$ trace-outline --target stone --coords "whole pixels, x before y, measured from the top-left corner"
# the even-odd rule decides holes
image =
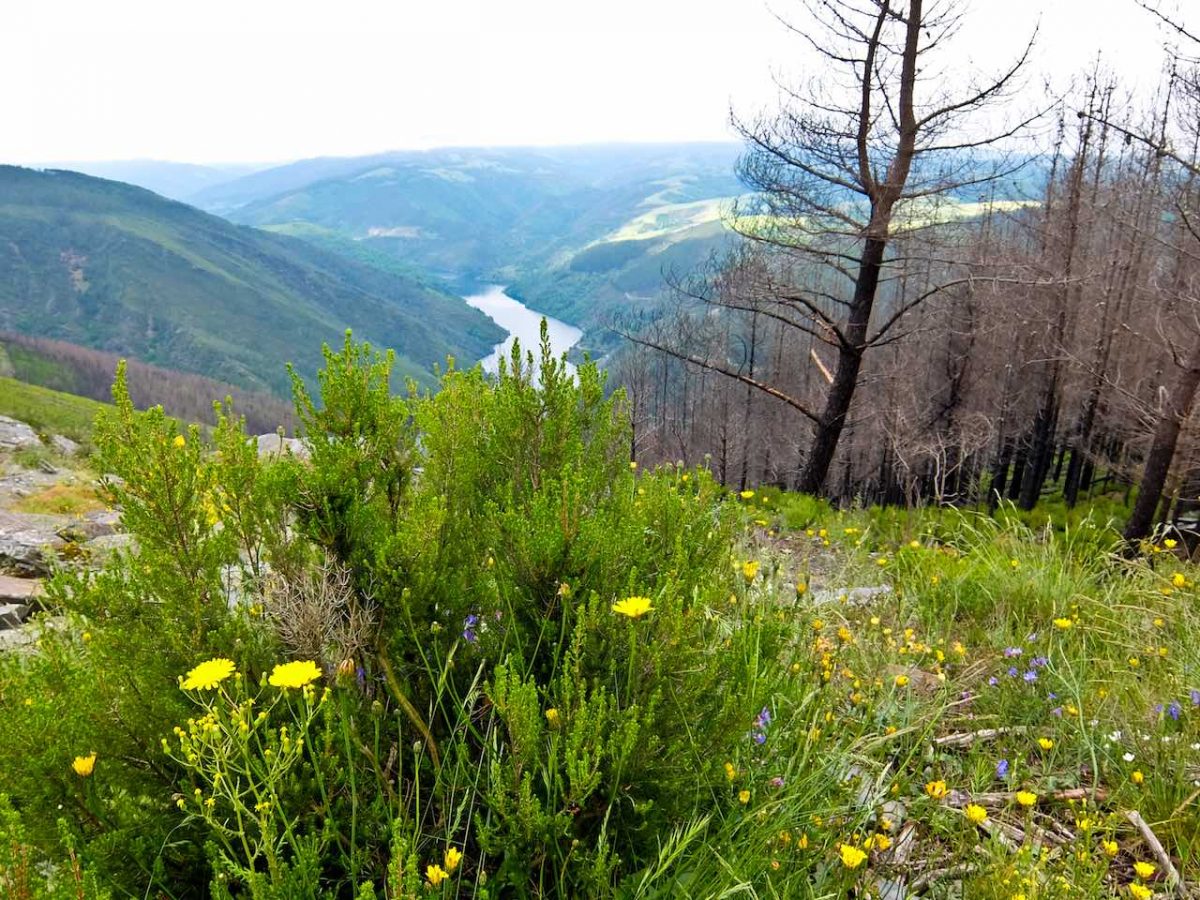
[[[889,596],[892,592],[892,587],[884,583],[883,585],[836,589],[824,588],[812,591],[812,601],[816,604],[841,603],[844,596],[846,605],[852,607],[866,607],[879,598]]]
[[[67,437],[62,435],[53,435],[50,440],[51,446],[57,451],[65,456],[75,456],[81,451],[81,445]]]
[[[42,596],[42,583],[39,579],[17,578],[0,574],[0,604],[7,603],[22,603],[28,605],[33,599]]]
[[[62,528],[56,533],[65,540],[81,543],[114,534],[120,529],[120,514],[113,510],[101,510],[85,514]]]
[[[0,450],[18,450],[41,445],[41,441],[34,429],[24,422],[4,416],[0,416]]]
[[[294,438],[286,438],[277,433],[261,434],[256,439],[257,451],[260,458],[269,457],[277,458],[286,455],[294,456],[299,459],[307,460],[310,456],[309,450],[301,440]]]
[[[90,563],[100,566],[116,553],[123,551],[136,551],[136,542],[133,535],[125,533],[113,533],[100,536],[88,541],[81,546]]]
[[[18,627],[26,621],[31,613],[31,609],[28,605],[13,603],[0,604],[0,629],[5,629]]]
[[[38,577],[48,575],[56,555],[67,543],[57,532],[70,522],[65,517],[29,514],[0,511],[0,573],[6,572],[26,577]]]

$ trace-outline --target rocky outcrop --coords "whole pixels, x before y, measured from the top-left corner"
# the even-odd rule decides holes
[[[70,524],[68,517],[29,514],[0,511],[0,572],[26,577],[35,577],[49,574],[54,558],[68,543],[59,532]]]
[[[41,441],[36,431],[24,422],[4,416],[0,416],[0,450],[18,450],[37,446],[41,446]]]
[[[260,458],[277,457],[288,455],[294,456],[300,459],[308,459],[310,455],[309,450],[301,440],[294,438],[287,438],[275,433],[259,435],[256,439],[257,451]]]

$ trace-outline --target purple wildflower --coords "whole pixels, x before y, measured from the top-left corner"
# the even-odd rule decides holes
[[[775,776],[769,782],[772,787],[778,788],[782,788],[785,784],[785,779],[780,776]]]
[[[463,638],[469,643],[475,643],[478,639],[475,629],[479,621],[479,617],[473,614],[469,614],[464,621],[464,629],[462,633]]]
[[[766,735],[762,732],[755,732],[753,735],[753,739],[755,743],[761,745],[765,743],[766,739]]]
[[[997,778],[1003,779],[1007,778],[1009,771],[1009,761],[1006,759],[1001,759],[997,762],[995,770]]]
[[[1175,701],[1171,701],[1167,706],[1167,713],[1174,721],[1178,721],[1181,714],[1181,705]]]
[[[1052,708],[1051,713],[1053,716],[1061,718],[1063,714],[1063,707],[1057,707],[1053,709]]]
[[[1018,674],[1018,669],[1015,667],[1010,667],[1007,673],[1009,677],[1016,677]]]
[[[1025,672],[1023,676],[1024,681],[1028,683],[1032,683],[1037,681],[1038,676],[1036,671],[1031,669],[1031,670]]]
[[[1047,666],[1049,661],[1047,657],[1041,656],[1031,659],[1031,665],[1036,668],[1041,668]]]
[[[1005,648],[1002,655],[1006,658],[1012,658],[1021,656],[1023,652],[1022,648],[1011,646]]]
[[[1200,706],[1200,690],[1192,689],[1190,692],[1190,696],[1191,702],[1193,706]]]

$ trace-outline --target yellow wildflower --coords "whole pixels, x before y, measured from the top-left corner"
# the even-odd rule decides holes
[[[987,809],[977,804],[967,804],[964,811],[969,821],[975,825],[979,825],[986,821],[988,817]]]
[[[1134,862],[1134,870],[1138,877],[1142,878],[1143,880],[1148,879],[1155,873],[1156,867],[1150,863],[1142,861]]]
[[[1101,843],[1101,847],[1106,856],[1110,857],[1115,857],[1119,851],[1119,846],[1116,841],[1108,840],[1103,840]]]
[[[755,495],[755,491],[747,489],[740,492],[739,496],[744,500],[748,500],[753,498]]]
[[[1153,891],[1149,888],[1143,885],[1131,883],[1128,887],[1131,896],[1137,900],[1150,900],[1154,895]]]
[[[726,762],[724,766],[725,775],[730,782],[735,779],[737,775],[737,770],[731,762]]]
[[[846,844],[839,844],[839,853],[842,864],[849,869],[854,869],[861,865],[867,858],[866,852],[852,845]]]
[[[268,679],[269,684],[275,687],[288,688],[301,688],[311,683],[320,677],[321,671],[315,662],[305,660],[276,665]]]
[[[946,796],[947,792],[947,787],[945,782],[941,780],[929,781],[925,786],[925,791],[931,798],[940,800]]]
[[[94,770],[97,754],[94,751],[87,756],[79,756],[75,757],[72,763],[72,768],[79,777],[85,778],[91,776]]]
[[[1047,751],[1053,748],[1054,744],[1054,740],[1044,737],[1039,737],[1037,740],[1039,746],[1043,751]]]
[[[910,541],[909,546],[910,548],[915,550],[921,548],[921,544],[919,540],[913,539],[915,540]]]
[[[909,684],[909,676],[901,674],[896,676],[895,677],[894,682],[897,687],[903,687]]]
[[[1072,619],[1064,617],[1054,618],[1053,623],[1055,627],[1061,630],[1067,630],[1073,627],[1074,623]]]
[[[1169,549],[1173,549],[1177,544],[1177,540],[1168,538],[1163,541],[1163,546]]]
[[[437,887],[445,880],[449,877],[449,873],[437,864],[430,864],[426,870],[426,878],[433,887]]]
[[[173,446],[176,448],[182,448],[186,445],[186,441],[185,437],[181,434],[176,436],[173,441]]]
[[[181,687],[186,690],[210,690],[232,675],[235,667],[233,662],[226,658],[215,658],[202,663],[190,670],[182,682]]]
[[[747,582],[752,582],[756,577],[758,573],[760,565],[758,560],[747,561],[742,563],[741,568],[743,576]]]
[[[738,799],[740,803],[744,805],[749,803],[751,795],[749,790],[744,789],[738,792]]]
[[[629,466],[630,470],[636,470],[638,467],[638,463],[635,461],[630,461]]]
[[[1135,770],[1130,777],[1134,784],[1139,785],[1139,786],[1144,784],[1145,778],[1144,774],[1139,770]]]
[[[1037,794],[1029,791],[1022,790],[1016,792],[1015,798],[1020,805],[1024,807],[1032,807],[1038,800]]]
[[[642,596],[633,596],[622,600],[612,605],[612,611],[632,619],[637,619],[653,609],[650,598]]]
[[[550,708],[545,711],[545,716],[550,727],[554,729],[559,728],[561,721],[559,711],[555,708]]]
[[[461,852],[456,847],[449,847],[445,854],[445,869],[447,873],[453,873],[460,863],[462,858]]]

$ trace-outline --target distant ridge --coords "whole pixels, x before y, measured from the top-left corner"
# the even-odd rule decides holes
[[[290,389],[284,365],[292,360],[304,374],[319,368],[321,342],[337,343],[350,327],[358,337],[398,351],[400,374],[427,379],[431,367],[449,355],[468,362],[485,355],[504,334],[485,316],[428,282],[371,266],[293,238],[242,227],[140,188],[71,172],[0,166],[0,329],[59,340],[132,357],[163,368],[199,374],[248,389],[286,395]]]

